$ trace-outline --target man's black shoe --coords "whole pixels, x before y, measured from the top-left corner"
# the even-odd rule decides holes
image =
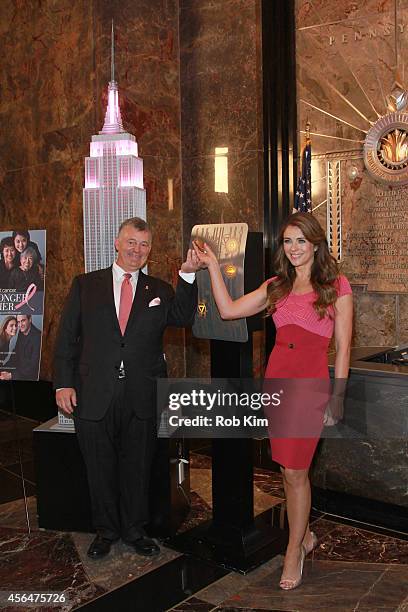
[[[136,553],[143,556],[154,556],[160,554],[160,549],[158,545],[150,538],[144,536],[132,541],[127,541],[126,544],[132,548],[133,548]]]
[[[113,541],[105,538],[99,535],[97,535],[91,544],[89,548],[87,553],[88,557],[94,559],[98,559],[103,557],[107,555],[110,551]]]

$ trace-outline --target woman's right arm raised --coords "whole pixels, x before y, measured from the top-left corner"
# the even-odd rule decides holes
[[[222,319],[236,319],[248,317],[258,313],[265,309],[267,304],[267,290],[268,282],[266,281],[260,285],[257,289],[235,300],[231,298],[225,285],[224,281],[217,258],[208,245],[204,242],[204,249],[197,242],[193,241],[193,247],[200,261],[206,265],[209,271],[214,298]]]

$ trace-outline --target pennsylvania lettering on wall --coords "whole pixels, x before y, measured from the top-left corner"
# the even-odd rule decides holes
[[[44,296],[46,265],[46,230],[15,229],[0,231],[0,380],[39,380],[44,308]]]

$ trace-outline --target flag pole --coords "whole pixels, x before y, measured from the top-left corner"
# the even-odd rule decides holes
[[[306,144],[310,144],[311,141],[310,136],[310,124],[309,117],[307,116],[305,129],[306,139]]]
[[[310,131],[311,125],[307,115],[305,130],[305,143],[302,150],[301,174],[300,174],[294,201],[293,213],[302,212],[312,212],[311,180],[311,144]]]

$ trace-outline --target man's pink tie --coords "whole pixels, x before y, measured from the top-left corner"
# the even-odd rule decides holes
[[[126,273],[122,276],[124,277],[122,282],[121,289],[119,311],[119,323],[122,335],[124,335],[129,317],[132,306],[133,296],[132,286],[130,281],[131,275],[130,273]]]

